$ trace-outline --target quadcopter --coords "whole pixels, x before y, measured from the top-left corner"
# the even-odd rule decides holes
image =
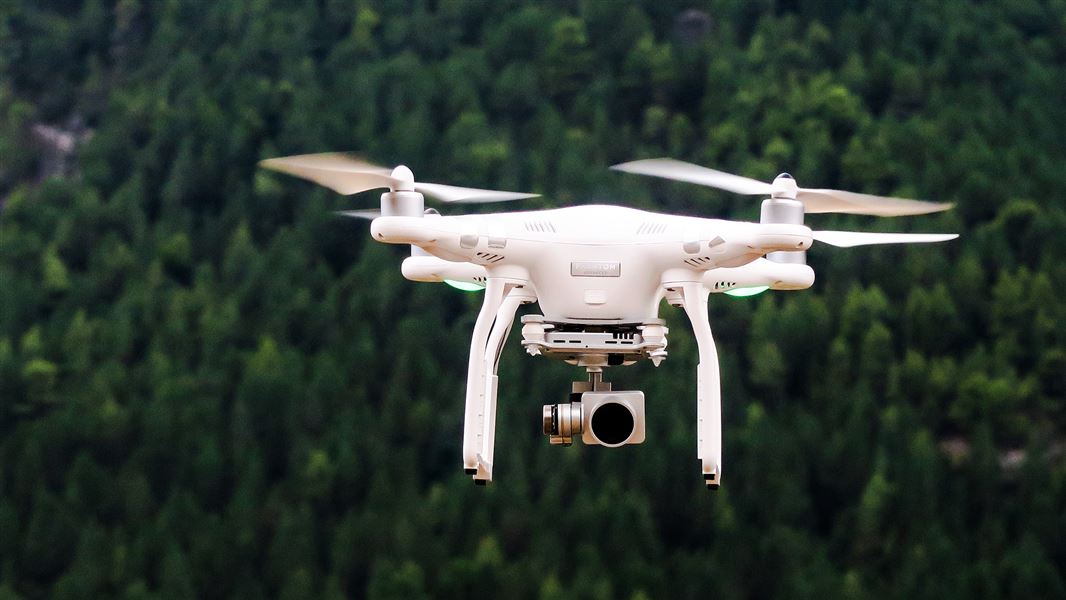
[[[402,262],[401,274],[411,281],[445,282],[462,289],[484,289],[484,299],[473,329],[467,375],[462,459],[465,472],[480,486],[492,480],[495,440],[499,358],[520,305],[537,303],[542,313],[522,316],[522,345],[529,354],[555,358],[585,369],[587,378],[573,383],[568,401],[543,406],[543,430],[551,444],[570,445],[577,436],[585,443],[613,447],[645,441],[644,393],[615,390],[603,378],[604,369],[649,360],[657,367],[666,357],[668,328],[658,314],[662,301],[687,313],[698,347],[697,384],[697,455],[706,487],[717,490],[722,477],[722,427],[719,361],[708,315],[709,294],[751,295],[767,290],[800,290],[813,286],[814,272],[806,263],[806,252],[816,241],[839,247],[896,243],[927,243],[955,239],[957,235],[812,230],[803,223],[805,213],[842,213],[884,216],[918,215],[949,209],[952,204],[884,197],[836,190],[802,188],[785,172],[769,183],[666,158],[633,161],[610,167],[621,172],[671,179],[764,198],[758,223],[664,214],[611,205],[585,205],[545,210],[444,216],[425,206],[425,196],[447,203],[473,203],[517,200],[537,195],[416,182],[408,167],[384,168],[345,154],[325,153],[262,160],[263,167],[309,180],[346,195],[383,188],[379,210],[340,211],[345,216],[372,219],[370,231],[376,242],[411,245],[411,255]]]

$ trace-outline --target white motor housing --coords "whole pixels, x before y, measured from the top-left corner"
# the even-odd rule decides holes
[[[789,224],[802,225],[804,221],[804,215],[805,209],[803,203],[796,200],[796,182],[789,173],[782,173],[772,182],[775,189],[772,197],[763,201],[760,213],[760,223],[769,224]],[[766,254],[766,258],[772,262],[787,264],[806,264],[806,251],[779,251]]]

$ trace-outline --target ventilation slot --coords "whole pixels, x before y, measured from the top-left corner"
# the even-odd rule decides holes
[[[553,233],[557,232],[553,224],[549,221],[527,221],[525,224],[525,228],[529,231],[534,232]]]
[[[667,227],[665,223],[657,223],[647,222],[640,225],[636,231],[637,235],[651,235],[663,233]]]
[[[712,264],[713,260],[709,257],[705,256],[701,257],[686,259],[684,262],[689,265],[696,268],[702,268]]]
[[[500,261],[504,259],[504,256],[496,254],[484,252],[476,252],[476,256],[485,262],[491,263],[495,263]]]

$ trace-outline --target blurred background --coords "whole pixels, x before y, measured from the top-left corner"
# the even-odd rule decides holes
[[[811,598],[1049,598],[1066,596],[1066,305],[1066,195],[1066,4],[1063,0],[866,2],[850,0],[575,1],[15,0],[0,9],[0,598]],[[255,167],[263,157],[351,149],[383,165],[408,164],[422,181],[543,193],[542,199],[472,210],[529,209],[601,202],[700,216],[757,220],[759,199],[609,172],[611,163],[666,155],[766,180],[787,170],[803,185],[956,202],[951,213],[898,219],[812,215],[807,224],[824,229],[960,232],[960,240],[926,247],[818,248],[808,254],[819,278],[810,291],[712,298],[710,311],[722,358],[725,437],[723,486],[716,494],[703,488],[695,455],[695,345],[682,312],[663,306],[671,333],[668,360],[608,371],[617,388],[642,389],[648,397],[648,442],[631,448],[550,447],[540,432],[540,405],[562,400],[582,370],[524,354],[513,335],[502,360],[495,482],[477,489],[459,468],[466,358],[480,295],[403,280],[398,267],[407,249],[372,243],[365,222],[335,217],[332,210],[377,207],[377,193],[346,197]]]

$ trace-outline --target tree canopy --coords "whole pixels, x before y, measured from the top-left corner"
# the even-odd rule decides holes
[[[1060,183],[1066,145],[1066,2],[719,0],[693,2],[338,0],[312,1],[34,0],[0,5],[0,598],[406,598],[503,596],[521,598],[789,597],[1066,598],[1066,302],[1066,200]],[[609,201],[651,210],[755,220],[758,200],[609,172],[606,165],[639,158],[669,156],[764,179],[786,170],[806,185],[955,202],[954,212],[901,220],[811,215],[812,226],[880,231],[958,231],[961,239],[934,247],[818,248],[808,254],[819,278],[812,289],[740,299],[714,297],[710,310],[723,362],[724,484],[715,495],[704,490],[695,459],[695,346],[683,313],[662,307],[671,331],[668,360],[608,371],[617,388],[644,389],[649,407],[647,443],[618,449],[550,447],[538,432],[540,405],[563,399],[579,369],[524,355],[512,337],[502,358],[495,483],[476,489],[459,468],[467,347],[480,298],[400,277],[403,249],[373,243],[363,223],[334,217],[332,210],[375,206],[375,194],[345,197],[255,167],[263,157],[353,149],[383,164],[407,163],[422,180],[542,193],[526,209]]]

